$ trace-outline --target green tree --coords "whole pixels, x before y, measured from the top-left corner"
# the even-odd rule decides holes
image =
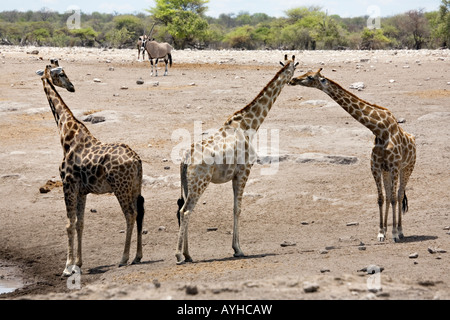
[[[146,11],[150,12],[155,20],[161,22],[166,27],[166,31],[172,36],[176,47],[183,49],[188,45],[195,45],[200,40],[205,38],[208,28],[208,23],[203,15],[207,9],[206,5],[210,0],[155,0],[156,6]]]

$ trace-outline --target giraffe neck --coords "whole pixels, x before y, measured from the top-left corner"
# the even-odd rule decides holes
[[[249,130],[251,129],[257,131],[263,122],[269,111],[284,87],[291,78],[287,75],[290,73],[288,64],[278,72],[275,76],[258,95],[254,100],[241,110],[233,114],[225,123],[225,125],[229,125],[245,130]]]
[[[378,137],[385,139],[386,137],[382,137],[384,131],[388,130],[392,126],[397,126],[397,122],[388,109],[369,103],[359,98],[331,80],[327,79],[328,83],[328,86],[320,89],[326,93],[355,119],[374,133]]]
[[[90,133],[86,126],[75,118],[75,117],[63,100],[52,83],[47,79],[43,79],[44,90],[46,94],[52,112],[60,133],[61,140],[61,144],[63,147],[64,153],[67,153],[70,149],[74,148],[76,143],[85,143],[87,139],[95,139]]]

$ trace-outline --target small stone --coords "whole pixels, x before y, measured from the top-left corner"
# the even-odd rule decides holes
[[[364,83],[362,82],[356,82],[350,85],[350,89],[357,89],[359,91],[363,90],[366,87]]]
[[[281,247],[296,246],[296,243],[288,241],[283,241],[280,245]]]
[[[136,84],[140,85],[144,84],[144,81],[141,79],[140,79],[136,81]]]
[[[90,212],[93,213],[97,213],[97,210],[95,209],[90,209]]]
[[[415,259],[418,258],[418,253],[416,252],[409,255],[410,260],[411,259]]]
[[[161,285],[158,279],[153,279],[152,283],[154,284],[155,288],[160,288],[161,286]]]
[[[159,226],[158,229],[158,231],[165,231],[166,229],[166,227],[164,226]]]
[[[397,82],[393,79],[389,80],[390,83],[394,83]]]
[[[363,251],[367,250],[366,249],[366,247],[364,246],[360,246],[359,245],[358,250]]]
[[[329,251],[324,249],[321,249],[321,251],[320,249],[318,253],[321,254],[328,254]]]
[[[121,86],[120,90],[121,89],[122,90],[126,90],[129,88],[126,86]]]
[[[399,118],[397,121],[397,123],[406,123],[406,119],[404,118]]]
[[[347,226],[355,226],[359,225],[359,222],[350,222],[345,225]]]
[[[327,268],[323,268],[321,269],[320,270],[321,273],[331,272],[331,270]]]
[[[307,281],[303,283],[303,289],[305,293],[312,293],[317,292],[320,286],[316,283]]]
[[[186,287],[186,294],[191,295],[196,295],[198,294],[198,290],[197,286],[193,285],[189,285],[187,286]]]
[[[193,82],[188,85],[190,86],[196,86],[195,82]]]
[[[205,230],[208,232],[216,231],[219,229],[216,227],[210,227]]]
[[[164,166],[164,170],[170,170],[170,166]]]
[[[110,71],[114,71],[115,70],[114,67],[109,67],[108,71],[109,70]]]
[[[148,230],[147,229],[143,229],[145,230],[142,230],[142,234],[144,235],[148,234]]]
[[[301,225],[309,225],[309,222],[305,221],[303,221],[302,220]]]
[[[103,82],[98,78],[94,78],[93,81],[97,83]]]

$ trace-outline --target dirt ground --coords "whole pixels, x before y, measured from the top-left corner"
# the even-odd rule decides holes
[[[0,299],[376,299],[450,299],[450,204],[448,191],[450,187],[450,50],[396,51],[285,52],[279,51],[174,51],[169,76],[163,77],[163,65],[159,63],[159,77],[150,77],[149,62],[138,62],[135,50],[72,49],[5,47],[0,48],[0,282],[17,280],[21,287],[14,292],[0,295]],[[376,189],[369,165],[373,135],[322,92],[314,89],[286,86],[262,125],[259,152],[262,160],[279,158],[279,162],[255,163],[245,190],[241,220],[241,245],[247,257],[234,259],[232,247],[233,200],[231,183],[219,185],[211,184],[203,195],[190,219],[189,244],[194,263],[176,265],[175,252],[178,227],[176,215],[180,186],[178,159],[182,132],[194,142],[194,135],[219,128],[230,115],[250,103],[280,69],[279,62],[285,54],[295,54],[299,64],[295,76],[312,69],[324,68],[322,73],[364,99],[390,109],[406,131],[416,135],[417,163],[406,190],[410,207],[403,220],[404,239],[399,243],[392,242],[390,224],[386,241],[378,242],[378,211]],[[58,58],[76,89],[75,93],[59,90],[66,103],[80,121],[90,114],[104,117],[105,121],[93,124],[85,122],[91,133],[104,142],[124,142],[135,150],[143,160],[145,209],[144,228],[144,257],[141,264],[118,267],[125,239],[125,220],[114,195],[88,195],[83,241],[83,263],[81,276],[70,284],[80,284],[81,289],[70,289],[66,278],[60,277],[65,266],[67,241],[65,205],[58,170],[63,155],[58,132],[36,70],[44,68],[50,58]],[[364,82],[365,88],[360,91],[348,88],[354,82]],[[39,191],[50,179],[54,183],[46,194]],[[131,261],[136,249],[136,234],[134,229]],[[40,52],[36,55],[28,54],[35,49]],[[371,275],[367,270],[381,271]],[[135,84],[141,78],[145,84]]]

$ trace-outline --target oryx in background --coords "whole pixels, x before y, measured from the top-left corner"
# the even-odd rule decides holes
[[[171,52],[174,48],[168,43],[159,43],[153,40],[152,39],[152,34],[155,24],[153,24],[152,28],[148,37],[148,39],[143,40],[143,44],[142,47],[146,50],[148,54],[151,67],[151,76],[153,76],[153,59],[156,59],[155,66],[155,76],[158,76],[157,66],[159,59],[164,59],[165,65],[165,71],[164,76],[168,76],[168,64],[172,65],[172,57]]]

